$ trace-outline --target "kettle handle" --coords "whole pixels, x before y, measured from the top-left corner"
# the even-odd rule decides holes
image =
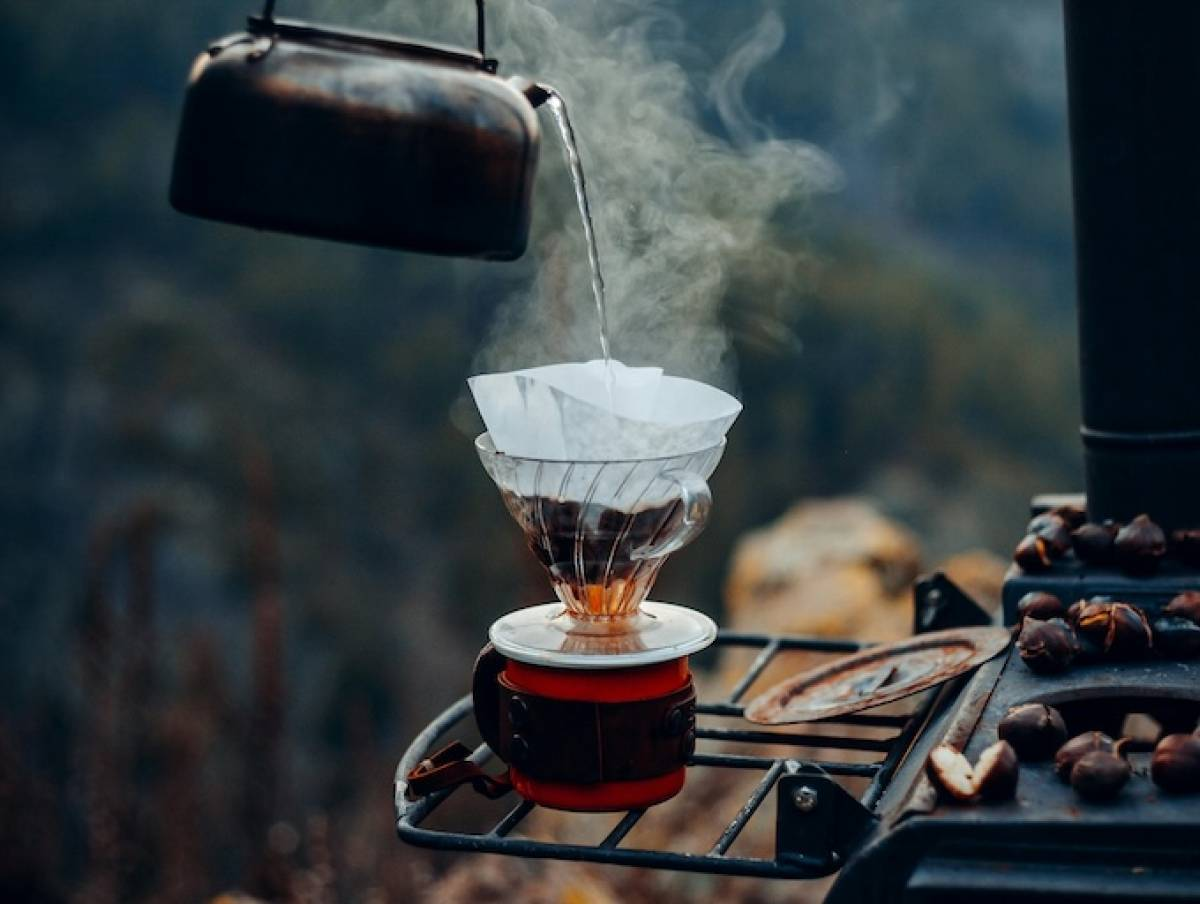
[[[485,47],[486,28],[485,23],[485,0],[475,0],[477,16],[477,26],[476,31],[478,52],[484,59],[486,64],[488,62]],[[261,17],[264,22],[269,23],[273,21],[276,0],[265,0]]]

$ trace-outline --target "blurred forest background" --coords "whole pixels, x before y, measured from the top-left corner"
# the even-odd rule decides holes
[[[306,900],[407,900],[420,893],[441,864],[393,839],[390,774],[411,733],[465,689],[473,656],[498,613],[549,595],[472,450],[473,413],[463,390],[502,301],[532,282],[551,232],[583,251],[555,136],[545,135],[530,256],[514,265],[452,261],[341,246],[189,220],[168,208],[166,190],[185,73],[208,40],[240,28],[246,2],[63,1],[0,6],[0,181],[0,898],[6,901],[198,901],[231,889]],[[719,613],[726,560],[736,538],[807,495],[864,494],[914,529],[935,556],[982,544],[1003,552],[1019,532],[1031,493],[1079,488],[1070,208],[1060,12],[1051,0],[964,3],[947,0],[613,2],[607,15],[634,21],[651,5],[677,26],[659,48],[685,70],[706,130],[726,141],[705,87],[739,39],[773,6],[787,28],[781,49],[747,76],[741,100],[772,134],[817,145],[842,169],[841,187],[782,209],[769,223],[770,241],[793,262],[784,269],[732,268],[720,302],[745,409],[713,485],[717,505],[706,536],[667,564],[656,595]],[[293,2],[280,12],[384,30],[406,25],[384,2]],[[430,38],[466,42],[471,4],[452,19],[449,0],[413,1],[446,24]],[[574,109],[583,147],[606,140]],[[540,1],[567,16],[568,0]]]

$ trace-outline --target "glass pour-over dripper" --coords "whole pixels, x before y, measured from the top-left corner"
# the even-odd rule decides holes
[[[568,461],[516,457],[497,452],[487,432],[475,442],[485,469],[499,488],[508,509],[524,531],[529,547],[546,571],[561,605],[540,606],[511,613],[493,626],[492,639],[501,648],[520,649],[522,659],[544,658],[556,665],[598,666],[595,655],[619,656],[620,664],[668,651],[680,656],[707,645],[716,629],[709,618],[691,610],[645,600],[667,556],[690,542],[704,528],[712,504],[707,482],[724,452],[725,440],[700,451],[667,457],[609,461]]]

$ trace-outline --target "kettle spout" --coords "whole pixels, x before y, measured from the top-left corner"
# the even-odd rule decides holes
[[[539,107],[547,101],[553,93],[553,89],[545,85],[533,81],[524,77],[516,76],[508,79],[508,83],[521,93],[535,109]]]

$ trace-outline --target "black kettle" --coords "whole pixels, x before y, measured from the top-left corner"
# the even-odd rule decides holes
[[[547,90],[529,81],[496,77],[497,63],[485,55],[483,0],[476,0],[478,52],[274,18],[274,0],[267,0],[262,15],[249,17],[247,31],[217,41],[198,57],[190,73],[176,148],[170,193],[171,204],[180,212],[248,226],[322,238],[444,255],[510,260],[522,255],[528,238],[532,187],[541,135],[535,108],[548,98]]]

